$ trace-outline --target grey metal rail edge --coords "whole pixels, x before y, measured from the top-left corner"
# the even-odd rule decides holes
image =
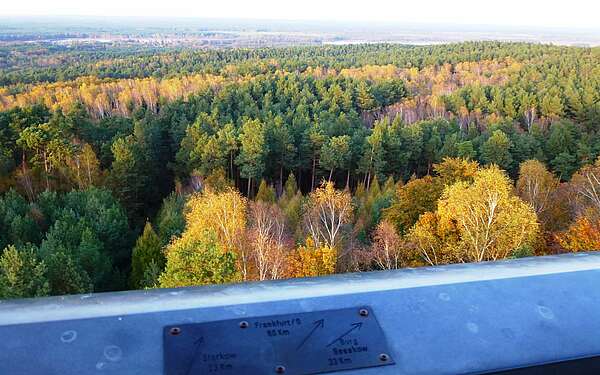
[[[237,374],[303,374],[335,372],[341,374],[458,374],[505,372],[510,374],[511,369],[538,369],[538,373],[560,373],[545,366],[564,362],[594,369],[600,352],[600,254],[582,253],[494,262],[338,275],[327,277],[188,288],[90,294],[33,299],[0,301],[0,375],[138,374],[142,375]]]

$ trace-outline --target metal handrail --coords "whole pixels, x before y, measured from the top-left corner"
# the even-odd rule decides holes
[[[83,374],[104,371],[116,374],[167,374],[164,364],[163,328],[171,325],[197,323],[368,306],[375,313],[396,364],[347,372],[354,374],[438,374],[479,373],[600,355],[600,340],[594,332],[600,331],[600,254],[581,253],[556,256],[536,257],[505,261],[338,275],[326,277],[172,289],[162,289],[0,301],[0,374]]]

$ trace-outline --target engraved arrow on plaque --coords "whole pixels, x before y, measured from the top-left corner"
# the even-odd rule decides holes
[[[198,355],[199,350],[201,346],[204,342],[204,337],[200,337],[200,338],[194,341],[194,348],[193,355],[185,375],[189,375],[191,372],[194,364]]]
[[[302,341],[298,346],[295,350],[299,350],[308,340],[314,333],[317,329],[325,327],[324,326],[324,319],[320,319],[314,322],[313,323],[314,327],[312,329],[309,333]]]
[[[329,347],[338,341],[339,341],[349,334],[356,330],[360,330],[363,324],[364,323],[361,322],[357,323],[353,323],[351,326],[353,327],[347,331],[337,338],[327,345],[326,347]]]

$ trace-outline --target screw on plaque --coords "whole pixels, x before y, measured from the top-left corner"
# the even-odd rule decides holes
[[[379,360],[382,362],[387,362],[389,359],[389,355],[384,353],[383,353],[379,355]]]
[[[280,365],[279,365],[275,367],[275,373],[280,374],[286,373],[285,372],[286,370],[284,366]]]
[[[181,333],[181,329],[178,327],[172,327],[169,332],[171,335],[175,336],[180,334]]]
[[[239,323],[239,327],[243,329],[248,328],[249,324],[247,321],[242,321]]]
[[[359,310],[359,315],[363,317],[367,317],[369,315],[369,311],[367,309],[363,308]]]

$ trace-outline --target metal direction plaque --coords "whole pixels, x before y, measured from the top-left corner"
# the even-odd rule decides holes
[[[305,375],[395,364],[383,333],[370,306],[344,309],[249,318],[164,327],[164,355],[166,375],[241,374],[251,375],[258,374],[263,375],[268,374]]]

